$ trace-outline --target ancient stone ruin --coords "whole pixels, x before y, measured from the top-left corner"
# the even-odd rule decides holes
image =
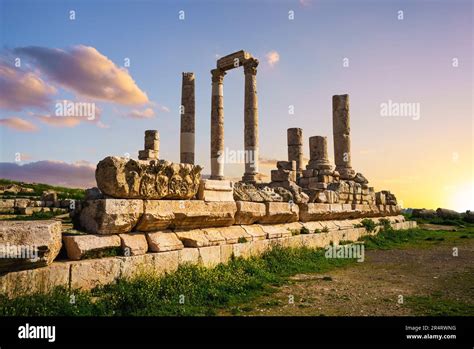
[[[109,156],[99,162],[96,169],[97,187],[87,191],[85,200],[76,203],[71,214],[76,232],[64,234],[59,221],[25,222],[0,222],[0,229],[14,232],[0,234],[0,245],[9,243],[31,246],[36,243],[41,251],[40,258],[0,259],[0,291],[14,296],[20,292],[46,291],[55,286],[86,289],[136,275],[146,269],[159,273],[174,270],[181,263],[193,263],[211,267],[228,261],[232,256],[244,258],[260,254],[273,246],[305,246],[316,248],[350,240],[354,241],[367,234],[376,234],[383,224],[391,224],[394,229],[405,229],[415,226],[415,222],[405,222],[394,195],[388,191],[376,192],[365,177],[351,168],[349,95],[333,96],[333,131],[335,166],[329,162],[327,136],[309,136],[309,163],[304,165],[303,128],[290,128],[287,132],[288,159],[276,162],[277,169],[271,171],[271,182],[258,182],[258,107],[256,87],[257,60],[245,51],[239,51],[218,60],[216,68],[212,70],[212,93],[210,154],[211,158],[210,179],[201,179],[202,167],[195,164],[195,77],[193,73],[183,73],[180,144],[180,164],[160,159],[158,130],[145,130],[144,149],[138,152],[138,159]],[[244,146],[246,152],[245,171],[241,181],[235,182],[225,179],[222,155],[224,151],[223,79],[227,71],[240,66],[244,68],[245,81]],[[372,231],[368,231],[360,224],[367,217],[380,224]]]

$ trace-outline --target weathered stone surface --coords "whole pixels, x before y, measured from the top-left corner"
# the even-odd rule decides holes
[[[265,232],[267,240],[268,239],[273,239],[278,238],[287,237],[291,236],[291,231],[289,230],[287,225],[283,224],[280,224],[276,225],[261,225],[262,230]]]
[[[257,224],[254,224],[250,225],[244,225],[240,226],[245,230],[245,232],[251,236],[252,241],[261,240],[267,239],[266,238],[266,234],[263,230],[261,226]]]
[[[291,203],[269,202],[265,203],[266,207],[266,215],[257,221],[260,223],[269,224],[281,223],[294,222],[298,220],[299,207],[295,204]]]
[[[143,200],[111,199],[99,199],[99,200],[84,201],[79,217],[79,226],[87,232],[95,234],[117,234],[130,232],[138,222],[143,212]]]
[[[89,188],[85,190],[85,201],[92,200],[103,199],[104,197],[103,195],[97,187],[92,187],[94,188]]]
[[[171,272],[176,271],[179,265],[179,261],[180,251],[168,251],[166,252],[154,253],[154,269],[157,274],[162,274]]]
[[[229,244],[224,244],[226,245],[221,245],[220,248],[221,263],[227,263],[232,259],[233,253],[233,246],[235,245]]]
[[[41,195],[41,201],[57,201],[57,195],[56,191],[52,190],[45,190]]]
[[[45,220],[47,221],[0,221],[0,273],[19,270],[35,268],[45,266],[51,264],[58,254],[62,246],[61,239],[61,222],[57,221]]]
[[[176,234],[170,231],[161,231],[159,232],[152,232],[146,234],[148,244],[150,251],[155,252],[161,252],[177,250],[183,249],[183,244],[177,236]]]
[[[234,197],[235,201],[240,201],[263,202],[273,202],[271,201],[280,202],[285,200],[271,188],[267,186],[261,188],[249,183],[244,183],[238,182],[234,184]]]
[[[140,199],[160,199],[164,198],[175,199],[188,199],[194,197],[198,190],[201,177],[201,167],[189,164],[177,164],[162,160],[152,160],[150,161],[138,160],[120,157],[107,157],[98,163],[96,171],[96,179],[98,187],[102,193],[115,198]]]
[[[80,261],[71,264],[70,281],[70,286],[72,290],[77,289],[81,289],[88,290],[100,285],[103,285],[113,283],[120,277],[121,271],[121,259],[114,257],[104,258]],[[132,256],[127,258],[133,258]]]
[[[148,245],[146,236],[142,233],[129,233],[125,234],[120,234],[119,236],[121,240],[121,246],[123,250],[125,256],[130,256],[141,255],[147,253],[148,249]]]
[[[252,224],[256,222],[263,217],[266,213],[266,207],[264,203],[251,202],[245,201],[237,201],[236,203],[237,207],[237,211],[235,215],[235,224]]]
[[[134,230],[141,231],[152,231],[169,228],[178,229],[191,229],[205,227],[210,227],[229,226],[235,223],[234,217],[237,210],[236,202],[207,202],[199,200],[144,200],[144,214]]]
[[[228,244],[234,244],[239,242],[239,240],[251,241],[252,240],[252,236],[245,231],[241,226],[232,226],[230,227],[222,228],[220,231],[221,236],[225,239],[225,243]]]
[[[69,287],[70,262],[56,262],[46,267],[44,267],[8,273],[0,276],[0,293],[12,298],[35,293],[47,293],[51,291],[56,287],[61,286],[67,288]]]
[[[234,201],[233,190],[233,184],[231,181],[223,180],[218,180],[204,179],[206,180],[201,180],[198,192],[198,199],[206,201]]]
[[[99,258],[109,251],[121,249],[121,240],[119,236],[115,235],[71,235],[69,236],[64,236],[63,240],[66,250],[68,258],[72,260],[78,260],[86,258]]]
[[[179,250],[179,264],[189,263],[192,264],[198,264],[199,260],[199,250],[196,248],[185,248],[181,250]]]
[[[203,234],[204,234],[209,242],[209,246],[221,245],[226,243],[226,239],[222,233],[221,232],[231,228],[233,227],[224,227],[222,228],[205,228],[201,229]]]
[[[271,170],[271,178],[272,182],[292,181],[296,181],[296,171],[288,170],[279,169],[275,170]]]
[[[176,235],[181,241],[185,247],[193,247],[193,248],[210,246],[213,244],[209,240],[207,235],[200,229],[193,229],[195,230],[181,231],[176,231]]]
[[[206,267],[213,267],[221,263],[221,246],[211,246],[207,247],[200,247],[199,250],[199,263]]]
[[[155,253],[148,253],[139,255],[123,257],[116,257],[121,261],[120,266],[120,278],[125,278],[123,279],[131,278],[142,275],[156,274],[155,267],[154,259]]]

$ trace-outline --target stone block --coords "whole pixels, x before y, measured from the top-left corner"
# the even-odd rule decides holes
[[[210,246],[206,247],[200,247],[199,250],[199,258],[200,264],[201,264],[206,267],[213,267],[217,265],[221,262],[221,257],[220,253],[221,249],[221,246]]]
[[[210,246],[212,245],[208,238],[208,234],[207,236],[202,229],[195,229],[194,230],[184,231],[176,231],[176,235],[181,241],[185,247],[194,247],[192,248]]]
[[[180,251],[169,251],[165,252],[153,253],[154,259],[153,258],[155,272],[159,275],[176,271],[179,265],[179,261]]]
[[[244,225],[240,226],[245,230],[245,232],[251,236],[252,241],[263,240],[267,239],[266,238],[266,234],[263,230],[261,226],[256,224],[252,224],[254,225]]]
[[[220,234],[224,239],[223,243],[228,244],[234,244],[239,242],[239,240],[245,239],[245,241],[250,241],[252,240],[252,236],[245,231],[241,226],[232,226],[230,227],[221,228],[217,228],[215,229],[219,229]],[[207,231],[209,229],[203,229]]]
[[[226,180],[218,180],[204,179],[206,180],[201,180],[198,192],[198,199],[200,200],[216,202],[223,201],[234,201],[233,192],[233,182]]]
[[[142,275],[149,274],[156,274],[154,260],[154,254],[150,253],[146,254],[138,255],[123,257],[117,257],[121,261],[120,268],[120,277],[125,279],[132,278]]]
[[[145,234],[139,233],[128,233],[126,234],[120,234],[119,236],[121,240],[121,245],[123,252],[124,250],[124,255],[128,256],[132,256],[139,255],[147,253],[148,249],[148,245],[147,240]]]
[[[67,236],[63,236],[63,243],[64,243],[68,258],[72,260],[78,260],[88,258],[99,258],[111,251],[117,252],[121,246],[121,238],[117,235],[71,235]]]
[[[264,203],[251,202],[243,201],[237,201],[236,203],[237,211],[235,215],[235,224],[254,224],[259,220],[266,215],[266,207]]]
[[[233,245],[231,244],[227,244],[225,245],[221,245],[220,248],[221,248],[220,253],[221,259],[221,263],[228,263],[232,258],[233,255],[234,257],[233,250]]]
[[[41,267],[51,264],[58,254],[62,246],[61,237],[62,226],[60,221],[46,220],[42,221],[0,221],[0,273]]]
[[[147,243],[148,241],[149,250],[153,252],[161,252],[179,250],[184,248],[183,244],[176,234],[170,231],[160,231],[154,232],[146,233]]]
[[[79,216],[79,222],[81,227],[86,231],[93,234],[115,234],[128,233],[135,227],[143,213],[143,200],[111,199],[100,199],[96,200],[85,201]]]
[[[121,266],[122,260],[119,258],[112,257],[108,258],[103,258],[79,261],[71,263],[70,282],[70,286],[72,290],[77,289],[89,290],[101,285],[111,284],[117,281],[121,274]]]
[[[246,259],[251,257],[252,256],[251,251],[251,244],[253,243],[248,242],[246,243],[239,243],[232,245],[233,247],[233,253],[236,258],[240,257]]]
[[[278,161],[277,164],[277,169],[280,170],[296,171],[296,161]]]
[[[179,250],[179,264],[189,263],[194,265],[199,263],[199,250],[196,248],[184,248],[181,250]]]
[[[266,202],[266,212],[265,216],[258,220],[258,223],[270,224],[281,223],[293,222],[298,221],[299,208],[297,204],[292,203],[276,202]]]

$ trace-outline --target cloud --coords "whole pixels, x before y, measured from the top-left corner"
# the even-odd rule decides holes
[[[93,47],[87,46],[79,45],[66,50],[33,46],[18,48],[13,51],[17,54],[24,55],[32,59],[38,69],[50,79],[66,89],[86,97],[126,105],[141,105],[149,102],[148,96],[138,86],[125,68],[119,67]]]
[[[299,0],[300,5],[304,6],[302,7],[307,7],[311,5],[312,1],[313,0]]]
[[[17,117],[12,117],[8,118],[0,119],[0,125],[19,131],[24,132],[33,132],[38,130],[37,126],[32,123],[31,122],[21,118]]]
[[[1,93],[0,100],[0,108],[17,111],[24,109],[22,108],[30,107],[42,109],[47,109],[51,101],[51,97],[56,93],[56,89],[41,79],[37,73],[32,71],[28,72],[12,66],[0,59],[0,89]]]
[[[279,61],[280,60],[280,56],[278,52],[274,50],[269,52],[265,55],[267,63],[270,67],[274,67]]]
[[[139,119],[147,119],[152,118],[156,115],[155,114],[154,110],[150,108],[147,108],[143,110],[132,110],[126,115],[129,117]]]
[[[0,163],[0,171],[2,178],[27,182],[46,183],[46,184],[70,187],[84,188],[96,186],[95,175],[95,165],[85,161],[81,161],[74,163],[68,163],[60,161],[39,161],[21,165],[14,163]]]
[[[35,115],[35,117],[39,119],[41,122],[50,126],[57,127],[62,127],[71,128],[76,126],[80,124],[80,119],[72,116],[64,117],[60,116],[46,115]]]

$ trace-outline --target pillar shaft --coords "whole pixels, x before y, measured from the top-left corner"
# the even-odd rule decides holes
[[[212,79],[212,89],[211,112],[211,179],[224,179],[224,163],[223,159],[224,151],[224,112],[223,105],[224,107],[223,92],[223,81],[225,72],[219,69],[211,69]]]
[[[352,179],[356,172],[351,168],[351,153],[350,130],[349,95],[333,95],[333,127],[334,149],[334,154],[336,169],[340,174],[342,179]]]
[[[181,111],[180,147],[180,162],[194,164],[195,158],[195,80],[194,73],[182,73],[182,84]]]
[[[258,104],[256,80],[258,61],[259,60],[253,59],[244,64],[245,84],[244,117],[244,135],[245,157],[245,172],[243,177],[243,181],[250,182],[256,181],[256,176],[258,172],[259,142],[258,129]]]
[[[319,136],[314,136],[309,138],[310,158],[309,165],[308,163],[308,168],[317,169],[332,169],[331,165],[328,158],[327,143],[327,137]]]
[[[288,156],[288,161],[296,161],[296,171],[300,174],[303,169],[303,133],[301,128],[289,128],[287,131]]]
[[[139,160],[151,160],[159,158],[159,132],[156,130],[145,130],[144,146],[144,150],[139,150]]]

